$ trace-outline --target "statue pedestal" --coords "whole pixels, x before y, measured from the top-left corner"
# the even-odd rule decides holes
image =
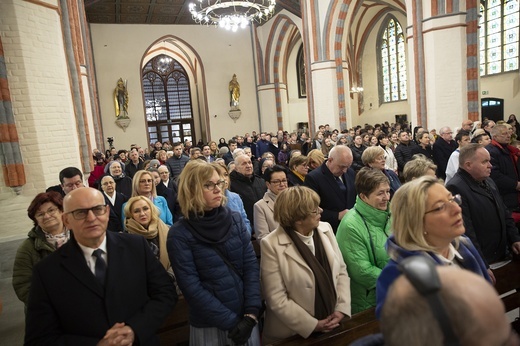
[[[233,119],[236,124],[236,120],[241,116],[241,111],[238,109],[234,109],[232,108],[228,113],[228,114],[232,120]]]
[[[132,120],[128,117],[120,117],[114,122],[121,128],[122,128],[125,133],[126,131],[126,129],[129,125],[131,121]]]

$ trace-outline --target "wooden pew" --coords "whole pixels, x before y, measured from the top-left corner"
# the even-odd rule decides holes
[[[338,328],[329,333],[313,335],[306,339],[297,335],[271,344],[273,346],[300,346],[323,345],[331,346],[338,345],[346,345],[362,337],[371,334],[379,333],[379,323],[375,317],[375,309],[370,309],[354,315],[351,319],[344,319]],[[161,345],[184,346],[189,344],[189,332],[188,309],[187,303],[181,295],[173,311],[158,332],[160,339]],[[520,307],[520,292],[516,291],[516,288],[520,288],[520,256],[516,256],[509,264],[493,271],[497,281],[495,288],[500,295],[506,294],[501,298],[504,304],[507,312],[508,312]],[[520,320],[518,319],[511,324],[515,330],[520,333]]]
[[[159,336],[161,345],[176,346],[187,346],[189,343],[189,320],[188,322],[189,315],[188,306],[184,298],[181,295],[174,309],[161,328],[156,332]]]
[[[520,256],[515,256],[512,261],[508,264],[493,271],[496,281],[495,289],[497,290],[498,294],[502,296],[502,300],[505,306],[506,312],[508,312],[520,307],[520,291],[515,290],[520,287]],[[512,322],[512,327],[520,334],[520,323],[519,316],[517,316],[515,321]]]
[[[328,333],[313,335],[306,339],[305,339],[298,335],[270,344],[273,346],[306,346],[315,345],[340,346],[348,345],[352,342],[364,336],[372,334],[379,333],[379,323],[375,316],[375,309],[373,308],[354,315],[349,319],[345,319],[341,322],[339,327]]]

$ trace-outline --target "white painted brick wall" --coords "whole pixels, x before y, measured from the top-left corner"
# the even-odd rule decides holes
[[[59,15],[56,10],[20,0],[1,0],[0,5],[0,30],[6,62],[8,81],[26,176],[27,184],[23,187],[21,195],[17,196],[10,187],[5,186],[3,177],[0,171],[0,241],[20,237],[25,237],[32,224],[26,214],[27,207],[36,194],[43,191],[49,186],[58,184],[58,172],[66,166],[79,166],[78,140],[71,99],[71,94]],[[56,1],[46,1],[52,5],[57,5]]]

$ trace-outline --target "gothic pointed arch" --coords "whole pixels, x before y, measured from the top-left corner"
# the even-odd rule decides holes
[[[174,142],[187,140],[194,141],[201,139],[205,141],[210,138],[209,117],[204,67],[198,54],[188,43],[172,35],[168,35],[160,38],[151,44],[143,56],[141,64],[141,83],[145,115],[146,128],[149,144],[158,140]]]
[[[378,36],[376,52],[378,57],[379,95],[380,104],[385,103],[408,100],[407,80],[406,47],[405,45],[406,37],[402,27],[399,22],[393,15],[389,14],[382,23]]]

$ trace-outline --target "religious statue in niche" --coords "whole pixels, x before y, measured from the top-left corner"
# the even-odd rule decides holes
[[[229,84],[230,102],[231,110],[240,110],[239,107],[240,90],[240,86],[237,80],[236,74],[234,74],[231,81],[230,80]]]
[[[127,85],[126,81],[124,82],[121,77],[117,82],[117,86],[114,91],[114,97],[116,116],[118,119],[119,117],[126,118],[128,117],[128,100],[129,100],[128,96]]]

